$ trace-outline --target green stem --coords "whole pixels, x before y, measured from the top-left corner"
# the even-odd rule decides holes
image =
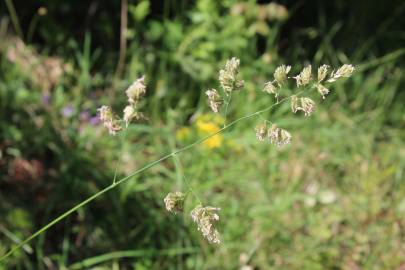
[[[230,92],[229,97],[226,104],[225,108],[224,117],[224,127],[226,126],[226,122],[227,118],[228,108],[231,101],[232,96],[232,92]]]
[[[202,204],[202,202],[198,195],[197,195],[192,187],[185,176],[184,173],[183,167],[181,162],[177,155],[174,155],[173,157],[176,165],[178,168],[182,177],[184,182],[188,188],[189,190],[193,195],[199,202],[199,204]]]
[[[113,181],[113,184],[115,184],[118,170],[118,168],[120,165],[122,160],[124,145],[128,129],[128,127],[126,127],[124,133],[124,135],[122,137],[121,144],[121,148],[119,156],[119,159],[116,164],[115,169]]]
[[[34,32],[39,20],[39,16],[40,17],[38,13],[36,13],[31,21],[28,29],[27,38],[27,42],[31,42],[33,37]]]
[[[21,39],[21,40],[23,39],[23,35],[19,21],[14,5],[12,0],[5,0],[6,5],[11,17],[12,22],[15,30],[17,34]]]
[[[110,190],[130,179],[134,176],[143,172],[175,155],[190,149],[200,144],[210,138],[220,133],[238,123],[247,119],[254,117],[263,113],[270,110],[277,105],[291,98],[291,96],[289,96],[272,105],[266,108],[242,117],[237,119],[225,126],[219,130],[200,139],[190,144],[171,153],[164,156],[159,159],[152,162],[137,170],[125,177],[117,181],[96,193],[65,212],[55,219],[40,229],[23,241],[16,246],[0,257],[0,262],[8,257],[23,246],[41,234],[68,216]]]

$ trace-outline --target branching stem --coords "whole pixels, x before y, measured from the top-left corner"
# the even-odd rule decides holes
[[[210,138],[222,132],[240,122],[259,115],[270,110],[274,107],[282,103],[291,98],[291,95],[282,99],[277,103],[273,104],[266,108],[255,112],[245,116],[239,118],[229,123],[219,130],[200,139],[184,147],[174,151],[164,156],[159,159],[152,162],[137,170],[117,181],[113,181],[113,183],[95,194],[89,197],[75,206],[65,212],[47,224],[20,243],[16,246],[0,257],[0,262],[4,260],[29,242],[73,213],[82,207],[86,205],[105,193],[135,176],[164,161],[178,154],[188,150],[200,144]],[[295,94],[298,95],[304,91]]]

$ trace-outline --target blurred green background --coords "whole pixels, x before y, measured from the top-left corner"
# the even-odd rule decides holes
[[[0,264],[0,269],[349,269],[405,269],[405,81],[404,70],[405,48],[405,4],[402,0],[314,1],[248,1],[222,0],[171,1],[133,0],[111,1],[1,0],[0,8],[0,255],[63,212],[111,183],[117,159],[123,158],[117,174],[122,177],[172,151],[198,139],[220,126],[222,119],[211,114],[203,91],[217,86],[217,73],[227,59],[234,56],[241,59],[241,74],[246,82],[245,89],[232,98],[228,119],[234,119],[269,106],[275,100],[260,90],[279,64],[290,64],[295,75],[306,64],[316,67],[324,63],[336,67],[349,62],[358,68],[352,78],[335,84],[326,99],[313,96],[318,105],[316,113],[309,118],[291,114],[288,104],[280,105],[265,116],[289,129],[293,136],[293,145],[279,149],[256,141],[254,127],[260,119],[252,119],[239,123],[211,141],[180,155],[182,169],[169,159],[105,194],[47,231]],[[170,215],[164,208],[163,199],[169,191],[184,190],[183,173],[206,205],[221,207],[219,229],[224,243],[217,246],[208,244],[200,235],[188,214],[197,202],[190,196],[186,202],[184,215]],[[122,136],[110,137],[97,120],[96,109],[103,104],[111,104],[116,111],[121,111],[126,101],[124,91],[131,82],[145,74],[148,93],[141,108],[148,119],[130,126],[126,140],[122,143]]]

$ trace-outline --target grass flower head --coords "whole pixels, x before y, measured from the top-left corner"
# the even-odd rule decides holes
[[[221,242],[219,233],[215,227],[215,223],[219,222],[219,217],[218,213],[221,209],[219,208],[208,206],[204,207],[201,205],[196,206],[191,212],[191,217],[193,221],[197,224],[198,229],[207,240],[211,243],[218,244]]]
[[[186,195],[183,193],[178,191],[176,192],[172,192],[167,194],[167,195],[164,199],[165,206],[168,212],[179,213],[183,211],[184,202]]]

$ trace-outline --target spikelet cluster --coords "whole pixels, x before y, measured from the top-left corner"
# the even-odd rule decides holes
[[[274,95],[277,100],[283,86],[287,84],[290,78],[294,79],[298,88],[311,86],[316,89],[323,98],[329,93],[329,89],[324,85],[327,83],[332,83],[341,78],[346,77],[350,77],[354,70],[352,65],[345,64],[339,68],[336,72],[332,71],[328,79],[329,66],[323,65],[318,68],[316,76],[312,74],[312,69],[311,65],[305,66],[298,75],[291,77],[288,76],[291,70],[291,66],[284,65],[277,67],[273,75],[274,79],[266,83],[263,90],[268,93]],[[213,112],[218,113],[226,97],[229,97],[230,93],[243,87],[243,81],[237,78],[240,60],[233,58],[226,62],[225,68],[219,71],[219,82],[222,90],[220,94],[216,89],[210,89],[205,92],[208,98],[208,102]],[[190,213],[193,222],[197,224],[197,228],[208,242],[216,244],[220,243],[220,235],[215,225],[219,220],[219,214],[220,208],[209,206],[204,206],[199,204]],[[265,141],[266,139],[272,144],[280,147],[291,143],[292,136],[288,131],[277,126],[266,120],[255,127],[256,138],[260,141]],[[308,97],[299,97],[298,94],[290,97],[291,102],[290,106],[293,113],[302,111],[305,116],[309,116],[315,111],[316,103]],[[164,200],[166,208],[169,212],[177,213],[182,212],[185,196],[182,192],[174,192],[167,195]],[[145,89],[141,80],[141,83],[134,83],[134,88],[127,92],[129,104],[136,103],[137,99],[144,94]],[[104,107],[103,116],[106,119],[111,119],[111,111]],[[216,132],[208,126],[200,124],[200,129],[207,129],[211,132]],[[251,116],[262,113],[268,110],[262,110],[251,115]],[[128,110],[128,114],[132,114],[133,111]],[[270,127],[266,126],[268,122],[272,125]],[[128,92],[133,93],[128,96]]]
[[[219,73],[219,77],[218,79],[222,88],[225,92],[227,94],[231,93],[232,91],[241,89],[244,85],[244,81],[238,79],[240,60],[234,57],[232,58],[226,62],[224,69],[221,69]]]
[[[332,71],[328,77],[330,67],[327,65],[322,65],[318,68],[316,78],[313,78],[312,69],[311,64],[303,68],[298,75],[292,77],[296,82],[296,86],[299,88],[304,87],[315,88],[324,100],[325,97],[330,91],[326,85],[328,83],[332,83],[341,78],[347,78],[351,76],[355,69],[353,65],[347,64],[343,64],[336,72]],[[263,89],[264,92],[274,95],[277,100],[280,94],[281,87],[286,84],[289,78],[288,75],[292,67],[283,65],[278,67],[277,67],[274,73],[274,79],[266,83]],[[316,110],[316,103],[310,97],[298,97],[296,94],[290,97],[291,103],[291,109],[293,113],[296,113],[301,110],[305,116],[309,116]],[[268,131],[268,136],[273,144],[280,146],[289,143],[291,139],[291,135],[287,131],[280,129],[273,125]],[[256,136],[259,141],[264,141],[264,136],[265,124],[260,124],[255,127]]]
[[[223,102],[221,97],[218,93],[216,89],[210,89],[212,90],[208,90],[204,93],[208,96],[208,99],[209,105],[212,110],[214,113],[218,113],[222,104],[222,102]]]
[[[264,123],[260,123],[255,127],[256,135],[256,136],[259,141],[263,141],[267,138],[271,144],[273,144],[279,147],[283,146],[290,143],[291,141],[291,134],[287,131],[284,129],[279,128],[276,124],[272,124],[270,128],[267,128],[267,122],[262,122]]]
[[[215,89],[208,90],[204,93],[208,96],[208,102],[210,107],[214,113],[218,113],[221,109],[221,105],[224,104],[225,98],[229,96],[231,92],[242,89],[244,85],[244,81],[238,78],[240,60],[234,57],[227,61],[224,68],[219,71],[219,76],[218,80],[221,87],[221,94]]]
[[[279,89],[286,83],[288,78],[288,74],[291,70],[291,66],[282,65],[282,66],[277,67],[273,75],[274,76],[274,80],[266,83],[265,84],[263,91],[274,95],[277,100],[278,100],[279,93]]]
[[[182,212],[183,210],[184,202],[186,195],[183,193],[178,191],[176,192],[172,192],[167,194],[167,195],[164,199],[165,206],[168,211],[176,214]]]
[[[267,133],[267,127],[266,122],[262,122],[264,123],[260,123],[255,127],[256,137],[259,141],[264,141],[266,137]]]
[[[194,208],[191,212],[191,217],[193,221],[197,224],[197,228],[201,233],[210,243],[217,244],[221,243],[219,233],[215,227],[215,223],[219,221],[219,217],[218,213],[221,209],[215,207],[198,205],[198,206]]]
[[[345,64],[339,68],[336,72],[332,71],[330,78],[329,77],[328,82],[334,82],[340,78],[343,78],[341,77],[347,78],[351,76],[355,69],[354,66],[353,66],[349,64]]]
[[[108,130],[111,135],[114,135],[118,132],[122,130],[121,122],[123,121],[125,123],[125,127],[128,127],[129,123],[134,119],[139,119],[143,116],[137,109],[137,105],[146,92],[146,86],[144,82],[144,76],[135,81],[125,92],[127,96],[128,101],[128,105],[124,108],[123,113],[123,118],[121,119],[116,116],[112,111],[111,107],[104,105],[97,110],[99,114],[99,118],[103,124]]]
[[[97,110],[99,114],[99,117],[104,126],[105,127],[106,127],[111,135],[114,135],[122,129],[121,124],[120,126],[120,121],[113,113],[111,109],[111,107],[103,105],[103,106],[98,109]]]
[[[316,105],[316,104],[312,99],[305,97],[298,98],[295,94],[291,98],[291,108],[292,112],[296,113],[298,111],[303,111],[305,116],[309,116],[314,112]]]
[[[268,130],[268,137],[271,143],[279,147],[290,143],[291,141],[291,134],[287,131],[276,126],[278,125],[274,124]]]
[[[201,233],[210,243],[219,244],[220,242],[220,235],[218,231],[215,227],[215,223],[219,221],[219,217],[218,213],[221,209],[219,208],[208,206],[203,206],[199,204],[191,211],[190,215],[193,221],[197,224],[197,228]],[[168,193],[164,200],[165,206],[167,210],[172,213],[177,214],[183,211],[186,194],[177,191],[175,192]]]
[[[132,119],[139,119],[143,116],[142,115],[137,109],[137,104],[146,93],[145,77],[143,75],[142,77],[138,79],[130,85],[126,91],[125,92],[127,96],[128,100],[128,104],[124,109],[124,114],[123,119],[126,124],[127,128]]]
[[[309,84],[312,78],[312,69],[311,65],[307,66],[300,72],[300,74],[294,77],[296,80],[297,87],[305,86]]]

